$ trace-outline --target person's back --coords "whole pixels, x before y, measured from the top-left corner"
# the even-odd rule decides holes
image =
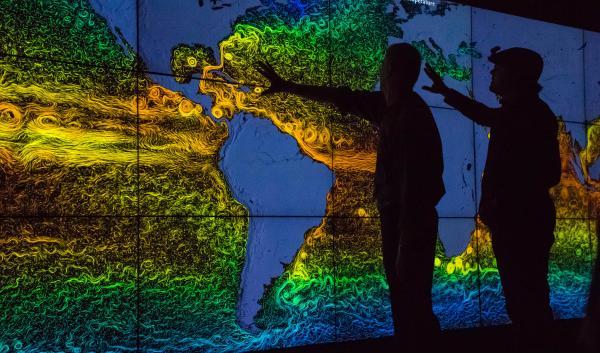
[[[490,133],[490,141],[482,185],[482,197],[480,205],[480,215],[488,226],[494,227],[498,220],[519,222],[528,217],[537,210],[531,207],[544,202],[545,207],[550,207],[548,189],[560,181],[560,160],[557,141],[558,125],[554,114],[547,105],[535,93],[506,103],[494,111],[495,116]]]
[[[401,207],[409,211],[425,207],[435,207],[445,191],[442,177],[443,171],[442,146],[438,129],[430,109],[419,95],[413,92],[399,108],[391,107],[392,114],[398,115],[398,119],[390,119],[396,126],[392,126],[389,133],[383,124],[380,135],[384,144],[383,148],[390,150],[385,155],[390,166],[389,187],[389,195],[397,199]]]
[[[582,353],[596,353],[600,352],[600,270],[600,245],[597,249],[595,268],[590,289],[588,300],[586,313],[579,338],[579,342],[582,347]],[[600,219],[596,219],[596,235],[600,240]]]
[[[363,92],[346,89],[335,104],[342,113],[355,115],[370,121],[377,126],[379,138],[375,177],[375,196],[379,207],[393,204],[407,211],[436,205],[445,192],[442,176],[443,172],[442,144],[438,129],[430,109],[423,99],[415,92],[408,93],[393,105],[386,108],[382,92]]]
[[[413,92],[397,103],[386,109],[379,124],[379,134],[378,163],[376,177],[376,193],[381,222],[383,259],[390,290],[391,302],[398,344],[408,352],[416,352],[428,348],[433,350],[440,330],[439,323],[432,310],[431,289],[432,285],[433,261],[437,236],[438,217],[435,207],[444,193],[442,148],[440,136],[431,111],[419,95]]]
[[[551,339],[547,335],[550,331],[553,316],[550,304],[547,276],[550,249],[554,241],[555,213],[554,203],[549,194],[548,189],[560,181],[560,161],[557,142],[558,127],[555,116],[544,102],[535,96],[528,97],[504,107],[498,128],[492,128],[492,133],[503,134],[496,139],[498,146],[494,146],[490,140],[487,168],[484,177],[481,205],[480,213],[493,234],[493,247],[505,294],[507,310],[518,333],[518,344],[525,351],[544,351],[544,341]]]

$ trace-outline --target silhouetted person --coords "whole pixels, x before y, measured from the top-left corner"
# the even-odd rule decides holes
[[[403,352],[423,352],[434,351],[426,346],[435,343],[440,330],[439,323],[432,310],[431,291],[438,218],[435,206],[445,192],[442,178],[443,162],[440,136],[429,107],[413,89],[420,72],[421,60],[418,50],[408,44],[395,44],[388,48],[380,74],[381,92],[354,91],[344,87],[336,88],[302,85],[283,80],[268,64],[262,63],[258,71],[270,81],[270,88],[264,93],[289,92],[317,101],[332,103],[343,113],[350,113],[372,122],[378,127],[379,138],[375,177],[375,196],[380,214],[382,235],[383,258],[386,276],[389,284],[394,328],[398,344],[403,347]]]
[[[581,332],[580,340],[584,353],[600,353],[600,246],[598,246],[598,250],[593,278],[588,300],[586,316],[583,322],[583,326]],[[600,219],[597,219],[596,224],[596,231],[597,239],[600,239]]]
[[[543,59],[536,52],[523,48],[513,48],[498,52],[498,48],[494,48],[489,59],[494,65],[490,88],[499,98],[501,108],[491,108],[473,100],[446,86],[438,74],[429,66],[424,69],[433,82],[432,86],[423,88],[443,95],[446,103],[477,123],[491,128],[487,158],[483,176],[479,216],[491,231],[493,248],[506,300],[507,310],[514,327],[517,349],[522,352],[544,352],[547,348],[553,316],[549,303],[548,266],[550,248],[554,241],[556,214],[553,202],[549,195],[549,189],[560,181],[561,169],[558,141],[558,126],[556,117],[549,107],[537,96],[542,87],[537,83],[543,69]]]

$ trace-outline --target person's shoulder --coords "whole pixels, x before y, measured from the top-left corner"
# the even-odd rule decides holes
[[[386,100],[382,91],[376,91],[356,90],[351,90],[353,94],[360,96],[367,97],[375,99],[377,99]]]
[[[351,98],[355,98],[362,99],[366,101],[367,101],[371,104],[375,105],[379,107],[385,107],[386,104],[385,97],[382,91],[354,91],[355,96]]]
[[[421,107],[425,107],[428,108],[428,106],[424,99],[417,93],[413,91],[410,95],[408,95],[409,98],[412,103]]]
[[[537,115],[541,118],[547,121],[551,121],[555,124],[557,120],[557,116],[549,105],[540,97],[538,97],[535,103],[536,108],[538,109],[538,113]]]
[[[547,102],[540,96],[538,94],[532,101],[533,105],[539,109],[543,109],[549,111],[551,111],[551,109]]]
[[[412,133],[421,135],[421,134],[429,136],[439,136],[439,134],[433,113],[430,107],[418,93],[411,94],[410,100],[406,106],[407,106],[405,117],[407,121],[407,125],[411,128]]]
[[[535,130],[537,132],[532,136],[536,136],[540,138],[546,138],[543,136],[555,136],[558,131],[558,118],[548,103],[544,101],[541,97],[538,96],[532,100],[525,106],[524,106],[522,114],[524,114],[529,127],[527,130],[531,131]],[[521,121],[523,119],[516,119]]]
[[[415,113],[423,115],[432,115],[431,110],[429,106],[421,96],[415,92],[414,92],[408,96],[405,103],[407,108],[411,113]]]

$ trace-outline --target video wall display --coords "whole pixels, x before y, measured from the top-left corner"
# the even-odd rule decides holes
[[[426,3],[408,0],[239,0],[183,1],[131,0],[0,0],[0,185],[0,352],[108,352],[153,351],[240,352],[389,336],[393,334],[387,282],[383,271],[379,217],[372,195],[378,131],[366,121],[337,112],[334,107],[287,94],[261,95],[268,83],[255,69],[260,61],[269,62],[284,78],[307,84],[346,86],[356,90],[378,90],[379,70],[387,45],[399,42],[411,43],[451,87],[491,106],[500,105],[489,89],[491,64],[486,60],[493,47],[525,46],[540,52],[545,62],[541,96],[558,116],[562,179],[551,191],[558,217],[550,264],[551,304],[557,319],[583,317],[596,243],[596,220],[600,203],[600,34],[441,1]],[[488,230],[476,216],[490,130],[475,124],[445,104],[441,98],[420,88],[430,82],[423,74],[415,89],[431,107],[443,141],[445,195],[437,206],[440,217],[432,293],[434,309],[444,329],[479,327],[509,323]]]

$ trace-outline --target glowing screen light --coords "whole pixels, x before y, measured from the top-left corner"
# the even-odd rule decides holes
[[[266,82],[254,68],[258,61],[269,61],[285,78],[304,83],[376,90],[380,65],[387,45],[401,41],[412,43],[452,87],[490,105],[498,105],[488,91],[490,66],[486,59],[491,47],[527,46],[541,53],[546,61],[542,96],[559,117],[563,176],[560,184],[551,190],[558,217],[550,268],[551,302],[557,318],[582,317],[590,275],[600,184],[600,34],[447,3],[391,0],[185,1],[178,3],[150,0],[0,0],[0,261],[0,352],[173,351],[234,352],[386,336],[392,333],[388,293],[381,258],[378,214],[371,196],[377,136],[370,124],[338,113],[331,107],[286,94],[261,97]],[[436,251],[433,295],[435,311],[445,329],[508,323],[488,230],[475,217],[489,133],[446,106],[439,97],[417,89],[431,107],[443,139],[446,193],[438,206],[440,240]],[[422,77],[416,87],[429,82]]]

